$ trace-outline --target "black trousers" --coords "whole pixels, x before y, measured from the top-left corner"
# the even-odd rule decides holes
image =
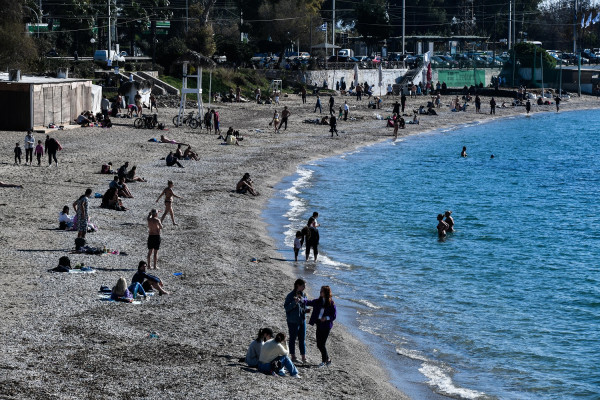
[[[319,325],[317,325],[316,333],[316,337],[317,347],[321,353],[322,358],[322,362],[326,362],[329,361],[329,358],[326,346],[326,342],[328,338],[330,332],[330,328],[324,328]]]
[[[41,153],[37,153],[36,156],[37,156],[38,166],[41,165],[41,159],[42,155]]]
[[[287,129],[288,118],[282,118],[281,122],[279,126],[280,129],[283,124],[284,126],[284,130],[288,130]]]
[[[26,162],[32,162],[33,160],[33,148],[27,148],[25,149],[26,155]]]
[[[52,163],[52,161],[53,159],[56,164],[57,162],[56,151],[49,151],[47,152],[48,156],[48,161],[50,166]]]

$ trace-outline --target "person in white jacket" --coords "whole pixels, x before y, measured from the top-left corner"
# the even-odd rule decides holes
[[[249,347],[246,355],[245,360],[249,367],[258,367],[259,357],[261,353],[263,343],[273,338],[273,331],[269,328],[261,328],[258,333],[256,340],[252,341]]]
[[[35,145],[35,139],[32,131],[30,129],[25,137],[24,144],[24,145],[26,157],[26,165],[29,161],[29,165],[32,165],[33,156],[33,152]]]
[[[263,344],[260,355],[258,365],[258,370],[266,374],[272,374],[276,373],[281,376],[285,375],[284,369],[288,371],[293,378],[301,378],[296,368],[288,356],[288,351],[284,333],[278,333],[275,338],[268,341]],[[281,363],[281,367],[274,369],[273,364],[274,361]]]

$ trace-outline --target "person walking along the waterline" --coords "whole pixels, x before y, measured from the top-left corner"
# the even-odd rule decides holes
[[[170,215],[173,225],[178,225],[174,220],[174,214],[172,206],[173,198],[181,199],[181,197],[175,195],[172,189],[174,185],[169,179],[167,188],[165,188],[155,202],[158,202],[163,195],[166,197],[164,201],[165,205],[165,210],[160,220],[162,223],[167,215]]]
[[[156,209],[152,209],[149,214],[147,218],[147,222],[149,234],[147,242],[148,251],[147,258],[147,264],[150,269],[151,267],[151,256],[153,252],[154,258],[154,269],[158,269],[157,264],[158,252],[160,248],[161,240],[161,231],[163,227],[161,222],[158,217],[158,212]]]
[[[295,349],[296,337],[298,340],[300,355],[304,364],[306,361],[306,348],[305,344],[306,328],[306,322],[305,318],[307,311],[305,304],[307,300],[304,292],[306,284],[303,279],[297,279],[294,284],[294,288],[287,296],[284,303],[284,307],[286,312],[286,318],[289,331],[289,350],[293,363],[297,362]]]
[[[321,353],[322,361],[319,367],[329,366],[332,363],[327,350],[326,343],[331,330],[333,326],[333,322],[336,318],[336,307],[332,297],[330,286],[322,286],[320,292],[320,297],[306,302],[307,306],[313,307],[312,313],[309,322],[310,325],[316,325],[316,338],[317,346]]]
[[[490,114],[491,114],[495,115],[496,103],[496,102],[493,96],[490,101]]]

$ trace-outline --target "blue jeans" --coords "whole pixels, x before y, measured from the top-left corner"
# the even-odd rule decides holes
[[[301,321],[301,323],[299,324],[287,322],[289,331],[289,347],[290,355],[295,356],[295,349],[296,337],[298,340],[300,351],[300,353],[303,357],[306,353],[305,343],[306,331],[306,321]]]
[[[298,372],[296,368],[288,356],[281,356],[272,361],[277,360],[281,362],[284,368],[289,372],[292,377],[298,374]],[[266,374],[271,374],[271,363],[262,364],[264,363],[258,363],[258,370]],[[283,368],[282,370],[276,372],[280,375],[284,374]]]
[[[128,288],[128,289],[132,294],[134,299],[137,297],[138,293],[142,296],[146,296],[146,292],[144,290],[142,286],[139,282],[134,282],[136,283],[132,283]]]

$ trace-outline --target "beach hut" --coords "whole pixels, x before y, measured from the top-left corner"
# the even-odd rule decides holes
[[[138,92],[140,93],[142,106],[150,107],[150,96],[152,88],[152,84],[147,81],[135,81],[132,80],[125,82],[120,86],[118,92],[123,96],[125,103],[126,101],[125,107],[131,104],[135,104],[135,97]]]
[[[66,125],[73,121],[82,111],[91,109],[92,99],[92,80],[82,79],[59,78],[30,76],[20,76],[20,72],[11,70],[11,74],[5,73],[0,73],[0,109],[5,117],[0,119],[0,130],[27,130],[33,127],[39,128],[46,127],[51,124],[58,125]]]

